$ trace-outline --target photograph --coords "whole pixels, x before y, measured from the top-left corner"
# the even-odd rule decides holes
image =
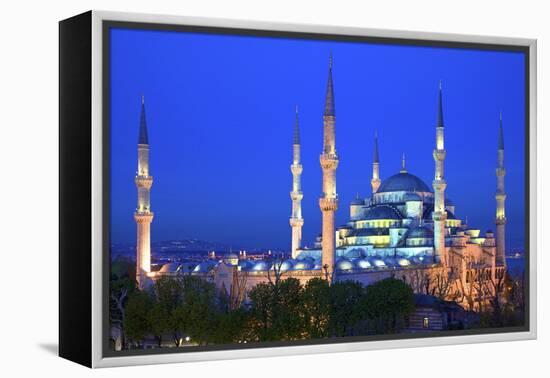
[[[108,356],[385,340],[528,331],[529,267],[528,53],[512,47],[324,34],[159,25],[119,22],[106,29],[104,93],[106,164],[107,270],[104,345]]]

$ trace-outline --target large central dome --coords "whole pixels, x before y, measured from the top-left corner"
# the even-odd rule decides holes
[[[421,179],[414,175],[410,174],[406,172],[401,172],[390,177],[383,181],[377,192],[377,193],[386,192],[396,192],[400,191],[413,192],[432,192],[429,188]]]

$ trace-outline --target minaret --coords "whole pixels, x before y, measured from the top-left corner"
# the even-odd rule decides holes
[[[506,171],[504,165],[504,145],[502,119],[502,113],[500,113],[499,135],[498,140],[497,165],[496,171],[497,181],[497,190],[495,195],[496,203],[496,259],[498,265],[506,265],[505,252],[505,226],[507,221],[505,213],[505,202],[506,198],[505,187],[505,179]]]
[[[372,194],[375,194],[381,184],[381,181],[379,175],[379,160],[378,139],[378,135],[375,131],[374,148],[373,164],[372,171],[372,176],[371,180]]]
[[[297,258],[297,250],[301,247],[302,233],[302,228],[304,221],[302,217],[301,202],[303,195],[301,188],[301,176],[303,168],[300,162],[301,148],[299,127],[298,108],[296,105],[296,114],[294,130],[293,153],[293,162],[290,168],[293,176],[293,182],[292,191],[289,193],[292,200],[292,212],[290,220],[290,225],[292,229],[292,243],[291,248],[292,258]]]
[[[331,53],[329,65],[328,79],[323,120],[324,136],[323,150],[320,156],[320,163],[323,173],[323,190],[319,203],[322,214],[322,268],[323,276],[330,281],[334,281],[335,241],[335,231],[334,220],[335,212],[338,207],[338,198],[336,190],[336,171],[339,161],[335,146],[335,115],[334,94],[332,74],[332,68],[333,62]]]
[[[134,216],[137,226],[136,264],[136,279],[139,287],[141,290],[144,286],[146,276],[151,270],[150,226],[153,219],[153,214],[150,207],[150,191],[153,181],[153,177],[149,175],[149,146],[145,110],[144,98],[142,95],[141,104],[141,110],[140,125],[138,143],[138,167],[135,179],[138,195],[137,207]]]
[[[447,260],[445,244],[445,222],[447,215],[445,208],[445,196],[446,182],[444,178],[444,162],[446,155],[446,151],[444,147],[444,125],[443,116],[442,93],[442,86],[440,80],[439,87],[439,91],[438,108],[436,130],[436,147],[433,152],[433,156],[435,161],[435,177],[433,182],[434,196],[434,209],[433,213],[434,233],[434,242],[435,256],[445,267],[447,264]]]

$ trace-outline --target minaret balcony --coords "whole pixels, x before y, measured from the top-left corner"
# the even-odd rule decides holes
[[[294,201],[301,201],[303,198],[303,192],[301,191],[296,191],[298,192],[292,191],[290,192],[290,196],[293,202]]]
[[[503,225],[507,223],[507,218],[504,216],[499,216],[501,217],[496,217],[495,220],[496,225]]]
[[[135,221],[138,223],[151,223],[153,219],[154,214],[152,212],[148,211],[139,211],[139,210],[135,212],[134,217]]]
[[[141,176],[139,175],[135,177],[135,182],[137,187],[144,187],[142,188],[150,189],[152,186],[153,181],[153,177],[151,176]]]
[[[446,156],[446,150],[442,149],[435,149],[433,152],[433,156],[436,161],[441,161],[445,160]]]
[[[338,198],[336,197],[321,197],[319,200],[319,204],[322,211],[336,211],[338,208]]]
[[[445,211],[439,212],[441,211],[434,211],[432,217],[434,221],[445,221],[447,218],[447,212]]]
[[[506,174],[506,169],[503,167],[500,167],[496,168],[496,176],[499,177],[504,177]]]
[[[296,218],[292,217],[291,219],[290,217],[290,223],[291,227],[301,227],[303,226],[304,222],[303,218]]]
[[[441,179],[437,179],[432,182],[433,187],[435,191],[443,191],[445,190],[447,185],[445,180]]]
[[[291,171],[293,175],[301,175],[303,171],[303,168],[301,164],[295,164],[291,165]]]
[[[495,199],[498,201],[504,201],[506,198],[506,193],[501,192],[497,192],[495,195]]]
[[[323,170],[335,170],[338,166],[339,160],[337,154],[324,153],[320,155],[320,163]]]

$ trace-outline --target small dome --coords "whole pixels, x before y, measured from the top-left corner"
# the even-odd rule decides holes
[[[294,260],[288,259],[290,260],[285,260],[280,266],[280,271],[285,271],[292,270],[294,266]]]
[[[411,263],[408,259],[401,257],[396,259],[397,265],[401,266],[402,267],[411,265]]]
[[[177,272],[180,265],[179,263],[167,263],[162,266],[159,272],[162,273],[173,273]]]
[[[227,260],[232,259],[239,259],[239,256],[238,255],[234,253],[231,253],[225,256],[226,261]]]
[[[252,261],[248,260],[239,260],[238,265],[240,268],[241,266],[241,270],[248,270],[253,268],[254,264]]]
[[[255,263],[252,268],[253,271],[266,271],[270,269],[271,269],[272,265],[270,262],[262,260],[260,260]]]
[[[183,273],[189,273],[193,271],[197,264],[195,263],[189,262],[185,262],[181,264],[178,269],[178,272]]]
[[[364,219],[367,220],[390,219],[395,219],[397,220],[402,218],[398,211],[390,206],[385,205],[382,205],[369,208],[366,213]]]
[[[322,267],[322,261],[320,260],[315,260],[314,265],[312,269],[315,270],[320,270]]]
[[[372,266],[368,259],[364,258],[363,258],[355,261],[356,266],[361,269],[365,269],[373,267]]]
[[[341,270],[352,270],[354,266],[353,267],[353,263],[349,260],[345,258],[341,258],[337,260],[336,265],[336,269]]]
[[[203,261],[194,268],[193,272],[196,273],[206,273],[213,269],[216,264],[214,262],[210,261]]]
[[[407,237],[410,238],[433,238],[433,231],[429,228],[425,226],[419,226],[410,231]]]
[[[399,191],[412,192],[432,192],[429,188],[421,179],[416,176],[406,172],[401,172],[397,174],[390,177],[383,181],[377,192],[377,193],[388,192],[395,192]]]
[[[385,260],[384,261],[387,266],[396,266],[397,264],[397,260],[391,257],[387,257],[383,259]]]
[[[405,194],[404,199],[405,202],[414,202],[412,201],[421,202],[422,200],[422,199],[419,194],[412,192],[410,192]]]
[[[299,260],[294,266],[294,270],[308,270],[312,269],[314,265],[311,261],[307,260]]]
[[[377,267],[385,267],[386,265],[386,264],[381,258],[377,257],[373,257],[369,259],[369,260],[372,266]]]

